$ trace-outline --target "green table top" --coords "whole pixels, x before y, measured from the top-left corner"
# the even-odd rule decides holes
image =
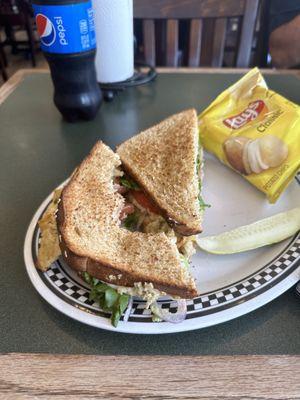
[[[45,302],[38,294],[27,277],[23,257],[23,244],[27,227],[35,211],[45,197],[68,176],[97,140],[101,139],[113,148],[119,143],[139,131],[184,108],[194,107],[201,112],[220,92],[238,79],[239,74],[161,74],[155,82],[145,86],[130,89],[120,95],[111,103],[104,103],[95,121],[72,124],[65,123],[52,103],[52,85],[48,74],[28,75],[25,79],[0,107],[0,256],[1,281],[0,300],[0,352],[36,352],[102,354],[230,354],[300,354],[300,301],[293,288],[272,302],[249,314],[227,323],[201,330],[184,333],[154,336],[131,335],[105,331],[84,325],[61,314]],[[273,75],[266,78],[271,88],[295,102],[300,104],[300,80],[292,76]]]

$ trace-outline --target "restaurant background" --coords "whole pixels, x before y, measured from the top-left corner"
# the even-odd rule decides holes
[[[156,66],[187,67],[245,67],[258,66],[264,68],[297,68],[300,63],[300,0],[252,0],[248,2],[249,10],[246,21],[244,16],[228,18],[204,18],[201,28],[189,20],[183,18],[175,28],[175,34],[178,39],[178,45],[170,56],[167,50],[168,41],[173,40],[168,29],[168,10],[163,8],[161,17],[149,20],[147,16],[151,9],[162,5],[165,1],[151,1],[135,0],[134,5],[138,11],[138,17],[134,21],[134,36],[135,60],[147,62]],[[29,0],[0,0],[0,65],[3,82],[16,71],[21,68],[47,68],[47,64],[39,48],[39,42],[31,6]],[[238,55],[241,38],[241,32],[243,21],[249,26],[245,47],[251,47],[249,59],[238,59]],[[220,7],[231,7],[233,2],[219,1],[212,2]],[[152,29],[155,30],[155,43],[149,43],[149,37]],[[172,5],[180,4],[180,0],[175,0]]]

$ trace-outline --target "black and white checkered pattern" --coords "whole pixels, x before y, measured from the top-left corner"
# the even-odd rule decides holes
[[[66,275],[64,270],[61,267],[59,263],[55,262],[49,270],[45,273],[50,280],[61,292],[80,303],[86,305],[92,306],[97,308],[98,307],[96,303],[89,300],[89,291],[85,288],[80,286],[75,283]]]
[[[272,284],[300,258],[300,234],[298,237],[288,249],[278,258],[270,264],[266,266],[260,271],[252,276],[229,287],[224,288],[216,292],[208,293],[193,299],[187,301],[188,313],[188,318],[193,318],[194,313],[196,318],[196,311],[207,311],[211,309],[213,312],[220,307],[245,298],[250,297],[252,293],[262,289],[272,282]],[[79,305],[83,308],[85,307],[90,310],[100,311],[97,304],[89,300],[89,290],[79,283],[79,281],[75,282],[69,275],[62,264],[59,261],[54,263],[50,269],[42,275],[61,296]],[[135,321],[145,322],[145,320],[150,321],[151,311],[145,308],[145,302],[141,301],[135,301],[131,313],[131,318],[135,316]],[[167,309],[171,312],[176,312],[177,308],[177,302],[172,300],[169,301],[165,300],[160,302],[162,308]]]

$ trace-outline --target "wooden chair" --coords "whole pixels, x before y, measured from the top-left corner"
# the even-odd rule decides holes
[[[237,18],[241,21],[238,33],[239,39],[235,60],[236,67],[248,67],[251,54],[253,36],[259,2],[259,0],[134,0],[134,18],[143,20],[143,38],[144,58],[147,63],[154,66],[156,65],[156,44],[157,46],[155,24],[155,20],[166,21],[166,43],[165,47],[166,55],[165,66],[177,67],[179,59],[178,55],[179,31],[179,20],[189,20],[190,24],[189,33],[189,39],[187,45],[187,65],[190,67],[197,67],[203,64],[201,59],[204,53],[210,54],[210,61],[209,62],[212,67],[221,67],[223,62],[227,23],[229,18]]]
[[[4,43],[6,45],[8,44],[12,46],[13,51],[17,51],[19,45],[26,45],[26,50],[29,50],[30,58],[31,56],[32,66],[36,67],[35,46],[34,33],[32,15],[32,10],[29,2],[25,0],[0,0],[0,26],[2,25],[4,28],[6,33],[7,39]],[[20,28],[25,30],[27,35],[28,40],[23,41],[15,39],[14,30],[16,28]]]

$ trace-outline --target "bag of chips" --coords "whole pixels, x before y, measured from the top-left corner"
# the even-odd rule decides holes
[[[210,106],[200,114],[199,119],[200,138],[203,145],[206,150],[216,155],[221,161],[241,174],[251,183],[267,195],[268,200],[272,203],[276,201],[300,168],[300,107],[269,89],[263,77],[258,69],[254,68],[245,75],[236,83],[220,94]]]

